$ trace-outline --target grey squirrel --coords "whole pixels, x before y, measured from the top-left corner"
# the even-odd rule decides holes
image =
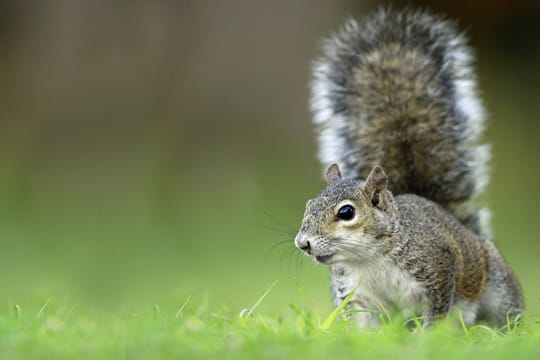
[[[319,157],[325,167],[331,164],[326,172],[327,188],[307,203],[301,227],[295,239],[295,245],[318,262],[331,267],[334,301],[337,306],[354,291],[347,308],[358,311],[351,315],[362,329],[380,324],[378,312],[393,309],[407,317],[420,316],[427,325],[457,309],[468,326],[482,320],[494,326],[503,326],[509,318],[519,317],[524,309],[519,283],[488,236],[487,211],[473,203],[487,181],[486,162],[489,156],[489,146],[476,144],[483,129],[484,115],[482,105],[476,94],[476,82],[471,67],[472,57],[465,38],[450,21],[422,11],[382,9],[361,23],[350,19],[341,30],[323,43],[323,54],[314,64],[311,105],[319,138]]]

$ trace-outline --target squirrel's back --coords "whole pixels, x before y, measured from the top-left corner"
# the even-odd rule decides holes
[[[487,182],[486,163],[489,156],[488,146],[475,144],[483,129],[484,116],[482,105],[476,94],[476,82],[471,68],[472,56],[463,35],[457,32],[453,23],[424,12],[381,10],[362,24],[350,19],[339,32],[324,42],[322,55],[314,64],[311,106],[319,135],[319,155],[324,167],[331,163],[338,163],[345,178],[366,178],[374,164],[385,167],[390,180],[389,189],[395,194],[414,193],[436,202],[457,216],[459,220],[474,231],[487,233],[486,223],[480,221],[482,211],[470,201],[479,193]]]

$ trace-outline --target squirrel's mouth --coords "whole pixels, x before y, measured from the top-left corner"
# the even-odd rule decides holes
[[[329,254],[331,255],[325,255],[315,256],[316,261],[322,264],[327,264],[327,263],[333,256],[333,254]]]

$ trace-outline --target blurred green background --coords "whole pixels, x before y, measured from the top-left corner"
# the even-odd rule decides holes
[[[303,287],[308,304],[331,309],[328,269],[314,264],[293,248],[293,235],[301,219],[306,199],[319,193],[323,185],[307,103],[310,61],[316,56],[320,39],[338,29],[347,16],[363,17],[381,3],[373,1],[138,1],[120,2],[96,1],[0,1],[0,12],[0,309],[47,299],[107,311],[142,304],[181,304],[187,296],[208,300],[214,307],[229,306],[236,311],[251,305],[275,279],[279,281],[260,309],[275,314],[288,313],[288,303],[302,303],[295,281]],[[540,125],[536,118],[540,101],[540,7],[538,1],[447,1],[429,3],[427,7],[459,19],[460,27],[466,30],[476,51],[480,87],[490,119],[485,139],[493,144],[492,181],[484,200],[492,210],[496,243],[515,270],[524,288],[529,314],[540,314],[538,215],[540,208],[536,187],[540,182]]]

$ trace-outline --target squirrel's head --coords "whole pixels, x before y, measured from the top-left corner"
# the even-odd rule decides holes
[[[381,166],[375,165],[365,181],[347,179],[343,180],[337,164],[332,164],[328,169],[326,175],[328,186],[319,196],[308,201],[306,207],[301,227],[295,239],[295,245],[307,254],[313,256],[318,263],[331,264],[342,262],[364,262],[384,253],[388,247],[385,243],[395,230],[397,210],[393,196],[387,188],[388,178]]]

